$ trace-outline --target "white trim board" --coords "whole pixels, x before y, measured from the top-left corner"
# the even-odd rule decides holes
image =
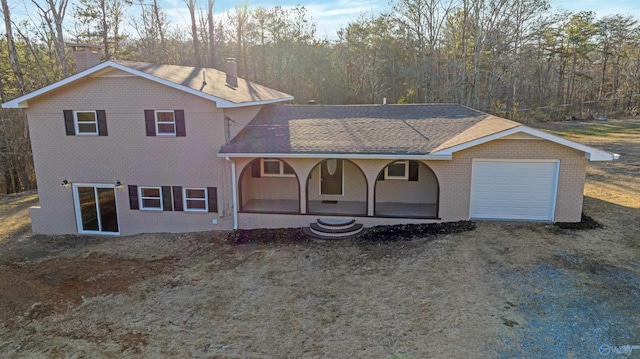
[[[332,158],[345,159],[374,159],[397,160],[452,160],[452,155],[432,155],[428,154],[424,155],[405,155],[399,154],[395,155],[387,154],[353,154],[345,153],[341,154],[329,153],[222,153],[218,152],[216,156],[224,158],[301,158],[324,159]]]
[[[498,139],[500,139],[519,133],[524,133],[581,151],[585,153],[585,157],[591,161],[609,161],[618,159],[620,156],[617,154],[604,151],[568,140],[552,134],[524,126],[518,126],[513,128],[458,145],[433,153],[432,155],[452,156],[454,152],[456,152]]]

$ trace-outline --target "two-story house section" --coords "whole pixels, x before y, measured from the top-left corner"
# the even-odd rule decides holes
[[[121,234],[291,227],[306,227],[311,235],[329,237],[353,235],[363,228],[377,225],[472,220],[505,220],[559,222],[578,222],[581,218],[586,168],[589,161],[610,161],[619,156],[457,104],[368,105],[282,105],[294,98],[290,95],[238,78],[234,61],[228,61],[226,73],[213,69],[123,61],[107,61],[46,87],[3,104],[6,108],[23,108],[28,117],[41,207],[31,208],[32,232],[52,234]]]
[[[232,137],[266,104],[292,100],[290,95],[240,79],[235,76],[235,62],[229,62],[227,73],[210,69],[120,61],[106,61],[75,75],[7,103],[3,107],[22,108],[26,110],[31,137],[40,203],[40,207],[30,208],[33,233],[49,233],[130,234],[144,232],[178,232],[233,227],[231,183],[231,167],[228,161],[215,154]]]

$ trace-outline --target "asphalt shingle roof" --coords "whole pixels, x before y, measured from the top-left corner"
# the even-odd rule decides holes
[[[115,62],[125,66],[168,81],[238,104],[243,103],[267,101],[293,99],[291,95],[272,89],[268,87],[250,82],[238,77],[238,85],[236,88],[226,85],[226,73],[212,68],[206,68],[138,62],[121,60],[113,60]],[[206,74],[206,81],[207,85],[202,86],[203,78],[202,76],[203,70]]]
[[[305,105],[271,105],[263,107],[256,117],[233,138],[231,142],[221,148],[220,153],[254,153],[267,154],[271,153],[386,154],[422,155],[431,153],[448,143],[458,144],[454,139],[463,133],[465,142],[478,137],[468,130],[475,126],[480,130],[474,133],[481,137],[513,127],[519,124],[456,104],[417,104],[415,105],[359,105],[337,106]],[[491,122],[490,126],[476,126],[483,123],[487,119]]]

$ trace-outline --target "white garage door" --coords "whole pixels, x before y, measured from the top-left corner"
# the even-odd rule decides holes
[[[470,214],[471,219],[531,220],[536,221],[553,221],[557,189],[559,161],[505,161],[473,160]]]

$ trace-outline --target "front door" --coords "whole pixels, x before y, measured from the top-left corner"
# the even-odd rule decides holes
[[[119,228],[115,195],[115,187],[112,185],[94,185],[74,184],[74,199],[77,223],[79,233],[96,234],[119,234]]]
[[[320,190],[320,195],[343,195],[343,159],[330,159],[324,161],[321,163]]]

